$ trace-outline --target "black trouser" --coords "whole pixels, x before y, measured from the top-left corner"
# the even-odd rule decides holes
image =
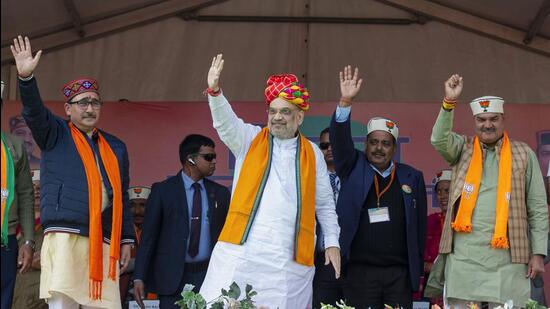
[[[336,280],[334,268],[332,264],[324,265],[325,261],[325,256],[324,252],[316,253],[315,260],[315,265],[316,269],[313,281],[313,309],[321,309],[321,303],[335,305],[337,301],[344,299],[343,288],[342,290],[343,282],[343,278],[337,279]]]
[[[183,276],[178,289],[175,294],[169,295],[159,295],[160,309],[178,309],[181,308],[174,303],[182,299],[181,293],[186,283],[194,285],[194,292],[198,293],[201,287],[206,275],[208,265],[208,261],[204,262],[192,263],[186,264]]]
[[[375,309],[384,308],[384,303],[393,307],[399,306],[407,309],[412,308],[412,294],[409,273],[407,266],[403,265],[389,266],[380,267],[357,263],[350,263],[347,267],[347,277],[344,282],[344,295],[347,301],[347,304],[353,306],[357,309],[363,309],[368,308]]]
[[[8,243],[6,246],[2,245],[1,250],[1,309],[11,309],[12,303],[16,279],[17,267],[18,247],[16,237],[15,235],[8,235]]]

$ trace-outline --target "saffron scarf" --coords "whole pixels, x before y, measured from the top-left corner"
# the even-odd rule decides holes
[[[14,197],[15,176],[14,171],[14,164],[12,156],[6,144],[5,138],[3,133],[1,133],[1,244],[7,246],[8,242],[9,211],[11,207]]]
[[[73,123],[69,122],[72,137],[83,163],[86,175],[88,187],[89,213],[89,293],[91,300],[101,299],[103,275],[103,240],[101,216],[102,216],[102,187],[101,178],[94,153],[84,135]],[[113,191],[113,209],[111,234],[109,252],[109,269],[108,278],[114,281],[116,280],[116,274],[117,264],[120,258],[120,248],[122,217],[122,189],[119,166],[116,156],[102,134],[98,131],[98,141],[99,153],[104,164],[105,169]]]
[[[272,162],[273,136],[269,133],[268,128],[264,128],[253,140],[243,163],[239,178],[231,201],[227,218],[219,238],[220,241],[241,245],[245,243],[262,198]],[[313,267],[315,221],[315,197],[316,163],[315,155],[311,143],[300,133],[296,153],[296,177],[297,209],[295,231],[294,258],[297,263]]]
[[[499,168],[496,203],[496,219],[494,233],[491,242],[491,247],[496,248],[505,249],[509,248],[509,243],[507,237],[507,230],[508,212],[511,190],[512,162],[512,153],[509,138],[505,131],[503,138],[499,160]],[[466,174],[460,202],[457,214],[452,226],[455,231],[470,233],[472,229],[471,217],[476,204],[482,175],[483,161],[481,145],[477,136],[473,140],[473,151],[471,160]]]

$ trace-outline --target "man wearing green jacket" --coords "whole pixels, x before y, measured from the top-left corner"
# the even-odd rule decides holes
[[[548,214],[543,180],[535,153],[524,143],[509,138],[505,128],[504,100],[500,97],[488,96],[475,99],[470,103],[474,118],[475,136],[469,137],[452,132],[454,110],[463,87],[463,78],[455,74],[445,82],[445,98],[432,132],[431,142],[434,147],[451,166],[453,175],[450,188],[449,204],[441,238],[439,254],[446,256],[445,273],[445,305],[456,309],[465,308],[471,303],[489,303],[490,308],[512,299],[514,306],[524,307],[530,295],[530,280],[544,272],[543,258],[547,254]]]
[[[1,309],[7,309],[11,308],[17,268],[20,268],[20,273],[26,272],[31,267],[34,248],[34,196],[32,183],[26,151],[21,142],[12,136],[1,132],[1,276]],[[18,223],[22,227],[24,242],[19,251],[15,234]],[[4,84],[2,81],[1,90],[3,96]]]

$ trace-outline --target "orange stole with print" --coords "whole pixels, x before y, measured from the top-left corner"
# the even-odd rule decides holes
[[[263,193],[271,168],[273,145],[273,136],[269,133],[268,128],[263,128],[252,142],[243,163],[239,178],[231,202],[227,218],[219,239],[221,241],[241,245],[245,243],[262,198]],[[297,206],[294,249],[294,258],[297,263],[308,266],[313,266],[314,262],[315,205],[316,185],[316,160],[313,148],[308,140],[300,133],[296,153],[296,178]]]

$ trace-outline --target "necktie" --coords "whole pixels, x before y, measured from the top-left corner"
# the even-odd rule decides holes
[[[191,229],[189,245],[188,252],[189,256],[194,257],[198,254],[200,240],[201,224],[202,203],[201,196],[201,189],[200,184],[195,182],[193,185],[194,190],[192,211],[191,218]]]
[[[337,183],[337,177],[336,173],[329,173],[330,183],[333,191],[333,195],[336,203],[336,196],[338,195],[339,189]]]

